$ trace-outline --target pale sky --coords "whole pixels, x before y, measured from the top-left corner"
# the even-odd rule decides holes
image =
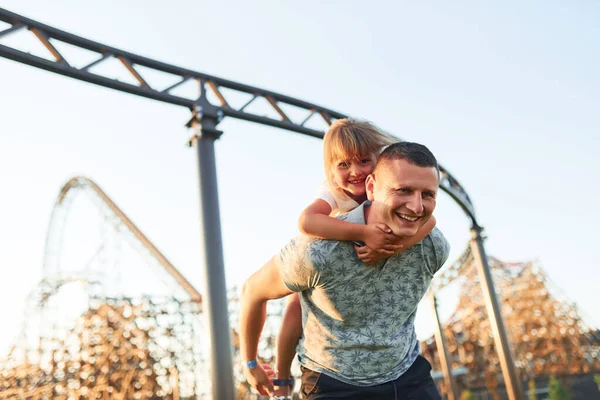
[[[600,322],[597,289],[599,275],[595,249],[600,218],[596,205],[600,173],[595,154],[599,148],[600,107],[600,4],[590,1],[570,2],[548,1],[448,2],[276,1],[165,2],[142,0],[96,2],[3,0],[1,7],[92,40],[169,63],[286,94],[371,121],[396,136],[428,145],[441,163],[462,183],[473,201],[480,224],[485,227],[487,253],[505,261],[538,260],[565,295],[596,327]],[[0,342],[1,352],[17,331],[24,299],[41,277],[44,243],[52,208],[62,184],[75,175],[85,175],[96,181],[188,279],[201,289],[196,153],[185,145],[192,133],[183,126],[190,117],[187,110],[84,83],[0,58],[0,179],[3,189],[0,205],[0,263],[5,273],[0,285],[0,312],[3,316]],[[310,203],[323,176],[321,142],[317,139],[228,118],[219,127],[225,132],[216,147],[227,284],[239,284],[296,234],[296,220],[301,210]],[[436,213],[438,225],[452,244],[451,262],[465,249],[469,236],[469,220],[446,195],[442,195]],[[431,317],[426,307],[419,312],[419,336],[430,334]],[[65,249],[80,249],[85,237],[65,241]],[[92,226],[88,217],[71,218],[68,224]],[[15,35],[0,43],[28,44]],[[32,53],[44,50],[32,39]]]

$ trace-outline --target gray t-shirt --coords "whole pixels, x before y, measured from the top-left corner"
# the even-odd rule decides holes
[[[275,259],[283,281],[290,290],[301,293],[303,333],[297,348],[300,363],[307,368],[324,373],[343,382],[360,386],[372,386],[395,380],[411,366],[420,352],[420,348],[414,328],[414,322],[417,306],[427,290],[435,272],[439,270],[448,257],[450,244],[436,227],[424,240],[405,251],[373,265],[366,265],[358,259],[351,242],[312,239],[300,236],[289,243]],[[364,211],[367,202],[348,213],[337,217],[350,222],[365,224]]]

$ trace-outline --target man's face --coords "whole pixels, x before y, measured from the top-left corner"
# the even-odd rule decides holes
[[[436,198],[439,184],[436,169],[432,167],[421,167],[411,164],[406,160],[394,160],[386,162],[379,167],[374,175],[369,175],[366,182],[366,186],[368,199],[372,201],[372,211],[374,219],[369,218],[370,222],[379,222],[388,225],[394,234],[398,236],[413,236],[430,218],[436,206]]]

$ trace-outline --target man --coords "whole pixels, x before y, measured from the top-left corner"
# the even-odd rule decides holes
[[[414,330],[415,312],[433,277],[449,256],[449,244],[436,227],[422,242],[375,265],[365,265],[358,259],[352,243],[328,240],[318,240],[301,237],[291,241],[281,252],[247,280],[242,290],[240,321],[240,347],[247,381],[263,394],[274,392],[264,368],[256,363],[258,341],[266,316],[266,301],[300,291],[303,314],[303,335],[296,349],[302,370],[302,392],[305,398],[312,400],[331,399],[441,399],[430,374],[431,365],[419,355],[420,345]],[[412,236],[426,223],[434,211],[439,184],[439,170],[435,156],[424,146],[416,143],[402,142],[391,145],[383,151],[372,174],[365,181],[369,201],[339,218],[356,223],[384,223],[399,237]]]

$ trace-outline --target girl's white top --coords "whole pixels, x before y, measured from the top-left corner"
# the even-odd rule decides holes
[[[331,190],[326,182],[325,182],[318,188],[317,197],[325,201],[330,205],[332,209],[331,216],[336,216],[350,211],[359,206],[359,203],[352,199],[346,196],[343,196]]]

